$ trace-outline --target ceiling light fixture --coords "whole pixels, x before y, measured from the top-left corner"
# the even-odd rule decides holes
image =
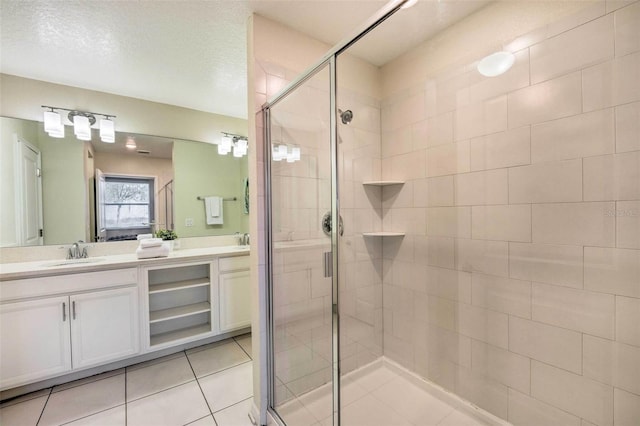
[[[403,9],[407,9],[415,5],[418,1],[419,0],[408,0],[400,7]]]
[[[485,57],[477,64],[477,69],[480,74],[487,77],[494,77],[503,74],[511,68],[515,61],[515,57],[512,52],[503,51],[499,51]]]
[[[233,156],[239,158],[240,158],[248,154],[248,140],[246,136],[239,135],[222,132],[223,136],[218,144],[218,154],[222,155],[226,155],[233,151]]]
[[[115,128],[114,115],[99,113],[74,110],[58,107],[42,105],[43,108],[47,108],[49,110],[44,112],[44,126],[45,130],[51,137],[60,138],[64,137],[65,133],[65,127],[62,116],[59,111],[68,111],[67,117],[69,121],[74,127],[74,133],[79,140],[88,141],[92,140],[92,133],[91,128],[96,122],[96,116],[102,116],[99,123],[100,133],[101,140],[106,143],[115,143]]]

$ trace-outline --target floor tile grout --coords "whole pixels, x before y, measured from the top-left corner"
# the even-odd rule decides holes
[[[200,383],[193,367],[191,363],[191,361],[185,351],[185,355],[195,379],[196,382],[206,404],[211,416],[213,419],[215,424],[217,425],[217,421],[216,423],[214,416],[213,418],[213,412]]]
[[[47,399],[44,404],[41,411],[40,416],[39,416],[37,421],[36,422],[36,426],[40,423],[46,407],[52,394],[53,388],[53,386],[50,390],[49,394],[47,395]]]

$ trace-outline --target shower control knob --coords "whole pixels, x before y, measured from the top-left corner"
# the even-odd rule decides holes
[[[331,236],[332,226],[332,217],[331,212],[326,212],[322,219],[322,228],[324,232],[327,236]],[[339,218],[339,235],[342,236],[344,232],[343,221],[341,215]]]

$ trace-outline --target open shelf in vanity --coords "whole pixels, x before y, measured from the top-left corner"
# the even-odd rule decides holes
[[[212,309],[212,266],[210,262],[203,262],[194,264],[167,266],[146,269],[148,288],[148,310],[149,346],[153,347],[213,332]]]

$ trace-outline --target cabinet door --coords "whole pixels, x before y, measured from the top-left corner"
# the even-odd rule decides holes
[[[4,389],[61,374],[71,369],[71,362],[69,318],[69,298],[65,296],[30,301],[9,303],[0,305],[1,342],[0,349],[0,388]]]
[[[118,289],[93,292],[71,296],[71,320],[73,368],[80,368],[103,363],[133,355],[139,353],[139,341],[138,292],[136,286]]]
[[[248,270],[229,273],[223,273],[219,275],[219,281],[220,305],[219,309],[220,313],[220,327],[221,331],[227,331],[251,325],[251,308],[250,273]]]

